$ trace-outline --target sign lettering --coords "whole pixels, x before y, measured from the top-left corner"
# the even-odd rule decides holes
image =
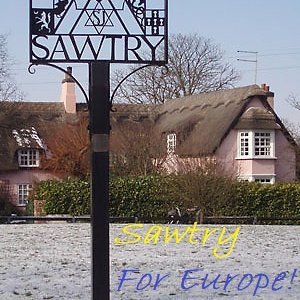
[[[165,64],[167,60],[167,0],[81,0],[31,0],[30,27],[30,46],[30,62],[82,62],[105,61],[120,63],[136,63]]]

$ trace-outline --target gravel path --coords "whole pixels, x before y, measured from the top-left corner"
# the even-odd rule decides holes
[[[139,243],[122,245],[111,244],[111,299],[137,300],[150,300],[218,299],[300,299],[300,226],[242,226],[232,253],[226,259],[217,259],[212,252],[217,240],[217,234],[212,234],[205,245],[200,244],[202,233],[195,234],[195,245],[189,243],[186,237],[181,243],[164,244],[161,239],[156,245]],[[90,244],[90,224],[37,224],[35,225],[0,225],[0,300],[29,299],[90,299]],[[123,226],[113,224],[111,228],[111,241],[115,238],[123,239],[130,236],[124,236],[121,231]],[[151,225],[144,225],[142,229],[131,230],[143,237]],[[177,229],[182,233],[187,229],[186,225],[172,225],[170,230]],[[220,230],[220,226],[198,225],[198,228],[207,228]],[[237,226],[226,226],[227,232],[233,232]],[[125,280],[121,283],[122,275]],[[164,230],[166,225],[162,225]]]

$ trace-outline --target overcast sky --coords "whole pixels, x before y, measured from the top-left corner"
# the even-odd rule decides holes
[[[295,122],[300,120],[300,111],[290,108],[285,100],[291,93],[300,96],[300,1],[296,0],[275,1],[267,0],[205,0],[169,0],[169,33],[197,33],[210,39],[225,51],[225,59],[243,74],[238,86],[253,84],[255,79],[255,63],[237,61],[238,58],[242,59],[255,60],[255,55],[238,53],[236,51],[258,51],[258,63],[257,84],[267,83],[275,94],[276,111],[282,117]],[[45,67],[38,67],[35,75],[30,75],[27,71],[29,56],[28,52],[29,44],[29,13],[29,0],[11,0],[3,1],[0,13],[0,33],[8,35],[8,45],[10,54],[14,59],[16,63],[13,68],[17,82],[26,95],[26,101],[59,101],[60,85],[63,74],[56,70]],[[87,70],[85,65],[73,65],[75,75],[86,87],[87,83]],[[78,99],[83,99],[78,90]]]

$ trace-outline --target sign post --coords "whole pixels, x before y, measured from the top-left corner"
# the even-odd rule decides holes
[[[109,200],[109,140],[110,122],[109,118],[110,110],[110,102],[109,63],[103,62],[94,62],[89,65],[89,94],[90,116],[90,129],[92,152],[91,193],[92,201],[91,205],[92,235],[92,289],[93,295],[92,299],[109,299],[109,273],[110,269],[109,258],[109,216],[108,212]]]
[[[55,63],[89,63],[89,97],[88,101],[90,118],[91,154],[92,166],[91,175],[91,209],[92,245],[92,300],[104,300],[109,299],[110,266],[109,259],[109,140],[111,103],[110,98],[110,63],[133,63],[153,65],[166,65],[168,58],[168,0],[30,0],[30,58],[31,66],[40,64],[47,65],[66,72],[62,68],[55,65]],[[84,93],[83,88],[77,80],[75,81]]]

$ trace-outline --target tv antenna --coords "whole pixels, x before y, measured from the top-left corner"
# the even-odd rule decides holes
[[[240,50],[236,51],[239,53],[254,54],[255,56],[255,60],[253,59],[239,59],[238,57],[237,61],[239,61],[255,63],[255,74],[254,81],[255,85],[257,82],[257,78],[258,64],[258,52],[256,51],[251,51]]]

